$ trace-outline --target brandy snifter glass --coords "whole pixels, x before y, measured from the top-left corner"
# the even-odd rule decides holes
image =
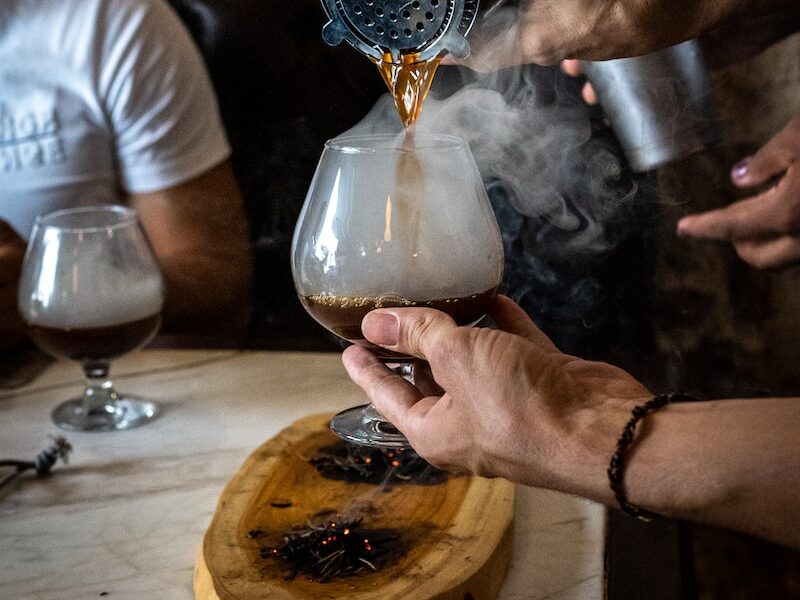
[[[339,338],[369,348],[384,362],[398,365],[397,370],[413,382],[413,359],[370,344],[362,336],[361,321],[371,309],[390,307],[429,307],[445,311],[460,325],[473,325],[484,316],[502,280],[503,248],[499,230],[476,164],[467,144],[459,138],[442,135],[405,135],[346,136],[329,141],[325,146],[294,233],[292,252],[293,277],[299,298],[312,317]],[[365,445],[385,447],[408,447],[405,437],[368,405],[344,411],[331,420],[332,431],[346,440]]]
[[[33,229],[23,264],[18,296],[18,309],[27,326],[30,338],[44,351],[57,357],[78,361],[82,366],[87,380],[84,393],[59,405],[52,413],[52,419],[60,428],[82,431],[105,431],[127,429],[149,421],[157,412],[154,402],[117,392],[108,377],[110,361],[145,345],[159,330],[164,300],[164,284],[160,270],[145,234],[134,210],[121,206],[100,206],[61,210],[38,218]]]

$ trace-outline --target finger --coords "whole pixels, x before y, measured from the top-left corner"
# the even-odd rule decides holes
[[[742,187],[749,187],[762,184],[786,171],[800,154],[800,118],[795,118],[754,155],[745,159],[733,166],[731,173],[731,178],[736,185]]]
[[[440,396],[444,393],[444,389],[438,384],[433,376],[429,363],[425,361],[416,361],[414,364],[414,384],[421,393],[426,396]]]
[[[472,50],[469,56],[464,59],[454,59],[456,64],[460,64],[480,73],[486,73],[524,64],[528,61],[520,54],[515,34],[507,32],[498,35],[492,39],[474,36],[478,39],[471,40]]]
[[[583,75],[584,73],[579,60],[572,59],[568,59],[561,62],[561,68],[564,73],[573,77],[577,77]]]
[[[381,413],[385,417],[401,431],[406,432],[409,412],[423,397],[419,390],[408,381],[393,372],[376,358],[369,350],[356,345],[347,348],[343,353],[342,360],[348,374],[351,378],[367,395]]]
[[[508,297],[502,295],[498,295],[490,312],[490,316],[501,330],[520,336],[532,342],[544,352],[549,353],[555,353],[559,352],[553,343],[533,322],[529,316],[521,307]]]
[[[738,255],[746,262],[760,269],[782,268],[800,262],[800,237],[790,236],[785,236],[770,240],[750,240],[738,242],[734,245]]]
[[[561,62],[561,69],[568,75],[575,77],[580,76],[584,74],[580,60],[568,59]],[[589,105],[595,105],[599,102],[594,87],[587,81],[582,88],[582,99]]]
[[[599,100],[597,96],[594,88],[591,84],[587,82],[582,89],[582,98],[586,104],[593,106],[599,103]]]
[[[449,56],[442,62],[445,64],[461,64],[479,72],[486,72],[530,62],[529,58],[525,54],[521,41],[521,29],[518,9],[513,7],[504,7],[495,11],[488,17],[478,22],[469,37],[471,52],[467,58],[459,60]]]
[[[783,233],[786,226],[785,210],[781,210],[779,195],[774,188],[761,195],[737,202],[724,208],[685,217],[678,224],[678,235],[682,237],[689,236],[724,241],[731,241],[759,237],[774,236]]]
[[[431,362],[443,346],[442,339],[457,328],[455,321],[445,313],[437,310],[425,308],[400,308],[398,309],[381,309],[370,312],[362,321],[362,330],[367,340],[395,352],[422,359]]]

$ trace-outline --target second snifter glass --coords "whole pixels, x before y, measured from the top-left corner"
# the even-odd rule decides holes
[[[146,344],[158,332],[165,295],[163,278],[149,242],[134,210],[123,206],[97,206],[62,210],[39,217],[34,227],[23,264],[18,296],[18,307],[32,340],[48,354],[81,362],[86,378],[84,394],[59,405],[52,413],[52,420],[62,428],[80,431],[109,431],[127,429],[149,422],[157,412],[155,404],[149,400],[117,392],[108,377],[111,361]]]
[[[502,280],[503,250],[501,236],[475,161],[466,143],[455,137],[439,135],[375,135],[336,138],[326,144],[295,230],[292,249],[292,269],[297,292],[305,308],[318,322],[339,338],[368,347],[384,362],[399,364],[398,371],[413,381],[413,359],[372,345],[363,338],[360,325],[364,316],[373,309],[391,307],[431,307],[448,313],[459,325],[473,325],[485,315]],[[331,429],[342,438],[358,444],[383,447],[408,447],[407,440],[369,405],[344,411],[332,419]]]

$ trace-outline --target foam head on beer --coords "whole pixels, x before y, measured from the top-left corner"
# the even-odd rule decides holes
[[[132,277],[130,271],[116,268],[114,263],[119,257],[102,255],[98,252],[79,256],[70,269],[61,271],[55,266],[50,274],[42,273],[42,280],[35,291],[31,290],[32,298],[24,318],[29,324],[46,327],[73,328],[82,329],[108,327],[141,320],[160,313],[163,305],[164,290],[161,276],[156,272],[144,272]]]

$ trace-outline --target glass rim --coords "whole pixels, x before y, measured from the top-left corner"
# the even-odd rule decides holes
[[[40,227],[57,229],[67,233],[80,233],[113,230],[139,221],[136,210],[124,205],[103,205],[85,206],[62,209],[37,216],[35,220],[35,225]],[[63,217],[84,213],[112,213],[118,215],[117,219],[104,225],[80,226],[59,225],[56,221]]]
[[[351,135],[347,134],[330,139],[325,142],[325,149],[352,154],[387,152],[407,152],[402,143],[403,133],[397,134],[357,134]],[[447,134],[430,133],[414,134],[413,145],[414,150],[439,150],[466,147],[466,141],[459,137]]]

